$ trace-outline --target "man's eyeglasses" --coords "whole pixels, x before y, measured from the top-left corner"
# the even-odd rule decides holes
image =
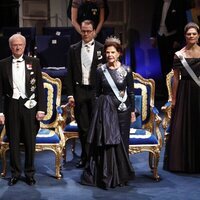
[[[85,33],[89,34],[93,32],[93,30],[81,30],[82,35],[83,34],[87,34]]]

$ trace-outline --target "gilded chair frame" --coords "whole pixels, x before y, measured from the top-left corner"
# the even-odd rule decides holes
[[[59,138],[59,143],[36,143],[35,150],[37,152],[39,152],[47,150],[53,151],[55,155],[55,176],[58,180],[62,177],[61,170],[61,164],[62,154],[65,143],[65,138],[63,134],[63,130],[62,129],[64,121],[62,115],[62,113],[57,112],[56,117],[56,121],[55,119],[52,123],[46,124],[40,121],[40,129],[51,129],[55,131]],[[53,95],[52,92],[51,83],[56,85],[57,87],[56,107],[57,109],[60,105],[61,101],[61,93],[62,85],[60,79],[51,77],[47,74],[43,72],[42,71],[42,76],[43,80],[45,80],[48,82],[44,82],[44,88],[48,89],[47,109],[47,113],[43,121],[49,118],[49,115],[51,115],[53,111],[48,108],[51,108],[52,99]],[[0,150],[2,161],[2,171],[1,176],[4,177],[6,176],[6,151],[9,150],[9,144],[8,142],[4,142],[3,139],[6,133],[5,126],[4,127],[1,134],[1,143]],[[23,144],[21,144],[22,146],[23,148]],[[49,82],[50,84],[47,83]]]
[[[66,131],[65,129],[66,125],[67,125],[72,122],[75,122],[74,109],[74,107],[72,107],[67,103],[66,105],[62,105],[63,114],[63,118],[65,123],[64,123],[62,128],[63,128],[64,131],[63,132],[65,139],[65,145],[63,151],[63,162],[66,163],[67,156],[66,151],[66,147],[68,140],[73,139],[71,147],[72,154],[73,153],[75,152],[75,139],[78,139],[79,137],[79,132],[77,131],[70,131],[72,130]]]
[[[169,125],[171,118],[171,110],[172,94],[172,82],[174,74],[173,70],[171,70],[166,76],[166,84],[168,92],[168,100],[166,104],[165,102],[165,105],[161,107],[161,109],[164,114],[164,116],[162,122],[162,126],[164,130],[164,138],[165,142],[166,142],[168,134],[167,129]]]
[[[142,129],[144,129],[148,131],[152,134],[154,134],[157,139],[158,143],[156,144],[137,144],[129,145],[129,152],[130,154],[134,154],[144,152],[149,152],[149,166],[153,172],[153,176],[155,180],[159,180],[158,169],[158,165],[160,157],[160,153],[162,146],[162,137],[159,126],[162,120],[158,114],[157,112],[154,112],[155,90],[155,83],[153,79],[146,79],[137,73],[133,73],[133,77],[135,82],[134,84],[134,88],[137,89],[141,89],[142,101],[142,113],[140,113],[142,116],[142,122],[146,121],[144,122],[146,123],[142,123]],[[150,86],[150,100],[149,104],[150,108],[150,114],[148,118],[148,120],[146,120],[147,116],[147,103],[146,105],[147,99],[147,94],[145,90],[146,86]]]

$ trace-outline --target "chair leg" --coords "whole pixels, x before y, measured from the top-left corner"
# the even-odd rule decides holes
[[[73,154],[75,153],[76,139],[74,137],[72,140],[71,150]]]
[[[152,171],[153,169],[153,157],[154,157],[153,153],[149,152],[149,166]]]
[[[6,153],[7,149],[2,149],[1,153],[2,161],[2,169],[1,176],[4,177],[6,176],[6,164],[7,166],[6,161]]]
[[[158,181],[159,181],[160,178],[158,174],[158,168],[159,158],[159,154],[157,154],[157,155],[154,159],[154,164],[153,175],[155,180]]]
[[[153,176],[156,181],[159,181],[160,179],[159,175],[158,174],[158,165],[160,156],[160,152],[151,153],[150,151],[149,156],[149,166],[153,173]]]
[[[64,163],[66,163],[66,155],[67,157],[66,153],[67,155],[66,150],[67,152],[66,147],[66,143],[62,151],[63,164]]]
[[[55,162],[56,172],[55,176],[57,179],[61,179],[62,178],[61,169],[61,163],[62,153],[62,149],[59,153],[58,150],[55,154]]]
[[[2,165],[2,169],[1,176],[4,177],[6,176],[6,171],[7,173],[6,167],[7,169],[6,157],[6,153],[9,148],[9,147],[8,143],[7,145],[3,145],[1,146],[1,150],[0,151],[1,151]]]

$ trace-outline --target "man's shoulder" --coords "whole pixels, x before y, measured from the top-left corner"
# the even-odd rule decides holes
[[[70,48],[73,49],[79,47],[80,47],[82,42],[80,41],[76,43],[70,45]]]
[[[5,58],[4,58],[0,60],[0,63],[4,63],[8,62],[13,58],[10,56]]]
[[[103,48],[104,45],[101,43],[95,40],[95,45],[99,47]]]

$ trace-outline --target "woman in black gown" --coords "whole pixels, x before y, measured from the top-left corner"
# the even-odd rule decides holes
[[[82,184],[97,186],[106,189],[110,187],[122,186],[127,184],[128,181],[134,177],[134,171],[130,162],[128,152],[130,123],[135,121],[134,102],[134,92],[132,71],[129,66],[122,65],[119,59],[122,52],[122,47],[118,38],[114,37],[111,37],[106,39],[104,47],[104,51],[108,62],[97,69],[96,90],[96,106],[93,114],[93,118],[88,136],[88,161],[82,175],[81,180]],[[118,96],[116,96],[107,79],[104,73],[106,71],[109,73],[117,88]]]
[[[175,56],[174,61],[174,75],[172,97],[172,109],[171,130],[168,141],[166,145],[166,149],[164,161],[164,169],[171,171],[177,172],[194,173],[200,173],[200,87],[191,77],[186,70],[177,56]],[[190,22],[186,26],[184,31],[186,40],[186,46],[179,51],[186,60],[193,71],[197,77],[200,77],[200,46],[198,45],[199,35],[200,31],[198,25]]]

